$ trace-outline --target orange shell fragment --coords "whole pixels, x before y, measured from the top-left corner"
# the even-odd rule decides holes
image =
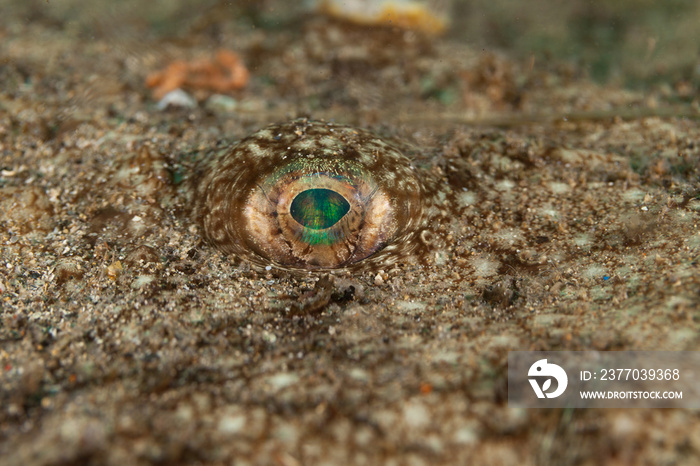
[[[320,0],[318,7],[319,12],[336,18],[363,25],[386,26],[393,26],[405,29],[421,31],[425,33],[437,35],[445,32],[449,25],[449,20],[447,12],[435,7],[437,2],[418,2],[407,0]]]
[[[153,95],[156,99],[160,99],[173,90],[184,87],[192,89],[203,89],[221,93],[244,88],[249,80],[250,74],[239,55],[233,52],[224,49],[217,51],[214,60],[200,60],[189,62],[182,60],[177,60],[171,63],[165,69],[149,74],[146,79],[146,84],[149,88],[153,88]]]

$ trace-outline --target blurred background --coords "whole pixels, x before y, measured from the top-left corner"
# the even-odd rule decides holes
[[[506,51],[513,59],[552,60],[570,65],[598,82],[637,88],[669,82],[682,82],[697,89],[700,75],[700,3],[696,0],[527,0],[436,0],[422,2],[438,14],[450,17],[450,23],[444,37],[477,48]],[[99,0],[2,0],[1,4],[0,35],[4,36],[31,23],[39,22],[65,31],[69,36],[79,35],[85,39],[129,36],[133,38],[186,40],[189,34],[205,30],[212,34],[227,34],[244,27],[264,31],[294,27],[319,8],[317,1],[289,2],[282,0],[156,0],[149,2],[126,0],[118,2]],[[339,4],[384,4],[393,2],[360,0],[353,2],[329,2]]]

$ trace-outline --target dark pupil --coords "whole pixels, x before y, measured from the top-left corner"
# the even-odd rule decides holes
[[[298,223],[307,228],[317,230],[329,228],[340,220],[349,210],[350,206],[346,199],[336,192],[328,189],[319,188],[306,190],[297,195],[291,203],[290,214]]]

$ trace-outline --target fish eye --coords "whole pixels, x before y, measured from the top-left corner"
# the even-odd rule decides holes
[[[422,223],[421,185],[409,160],[393,145],[366,131],[309,120],[296,120],[286,124],[270,126],[251,135],[213,163],[200,188],[200,218],[206,238],[223,251],[237,254],[259,265],[271,263],[280,267],[295,269],[328,269],[348,267],[373,257],[414,233]]]
[[[350,210],[350,205],[344,197],[336,192],[325,188],[312,188],[299,193],[292,202],[290,208],[290,214],[294,220],[298,222],[301,226],[313,230],[324,230],[338,223]]]

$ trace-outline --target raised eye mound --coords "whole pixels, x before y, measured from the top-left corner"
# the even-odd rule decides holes
[[[247,137],[211,164],[198,186],[197,214],[206,239],[222,251],[242,257],[259,266],[273,265],[289,269],[320,269],[353,268],[359,265],[391,265],[415,248],[417,233],[424,224],[422,201],[423,187],[409,159],[393,144],[365,130],[318,121],[299,119],[283,124],[269,126]]]

